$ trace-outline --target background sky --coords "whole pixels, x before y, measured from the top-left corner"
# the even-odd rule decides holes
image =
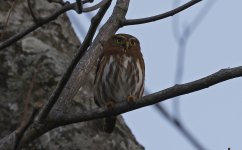
[[[180,97],[180,118],[182,122],[206,149],[213,150],[227,150],[229,146],[233,150],[242,149],[242,120],[241,116],[242,112],[242,79],[239,78],[230,80],[200,91],[185,95]],[[223,68],[228,68],[242,65],[242,29],[241,31],[242,23],[241,19],[242,9],[242,0],[236,0],[231,1],[225,0],[216,0],[211,9],[193,33],[187,42],[184,65],[184,73],[182,83],[189,82],[204,77],[217,71]],[[154,92],[173,86],[175,82],[176,64],[179,47],[174,35],[172,21],[173,17],[147,24],[125,27],[119,30],[118,33],[127,33],[136,36],[140,41],[143,55],[145,60],[146,68],[146,87],[149,91]],[[193,150],[195,149],[185,137],[156,111],[153,106],[150,106],[127,113],[123,114],[124,118],[139,142],[148,150],[158,150],[162,149],[171,150],[176,150],[180,149],[187,150]],[[127,18],[137,18],[146,17],[162,13],[174,8],[174,1],[162,0],[143,1],[139,0],[131,0]],[[180,31],[187,27],[196,17],[209,0],[203,0],[203,1],[182,12],[179,14],[180,22],[179,27]],[[81,39],[88,28],[90,21],[89,16],[92,14],[82,15],[76,15],[74,11],[67,14],[71,17],[72,23]],[[172,114],[174,111],[172,105],[174,100],[170,99],[162,102]],[[105,21],[110,15],[113,9],[109,9]],[[188,1],[181,0],[181,5]]]

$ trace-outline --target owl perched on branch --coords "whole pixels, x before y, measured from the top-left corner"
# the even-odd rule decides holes
[[[140,48],[140,44],[137,38],[131,35],[125,34],[115,34],[103,44],[103,54],[101,55],[97,70],[94,87],[94,99],[98,106],[103,107],[107,107],[111,109],[117,103],[126,100],[130,101],[134,101],[139,98],[143,95],[144,88],[145,68],[143,57]],[[104,131],[111,133],[114,129],[116,120],[116,116],[110,116],[105,119]]]

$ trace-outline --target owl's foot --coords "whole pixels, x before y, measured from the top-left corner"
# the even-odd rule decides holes
[[[106,103],[106,107],[110,109],[114,108],[115,104],[115,102],[111,100],[107,102]]]
[[[137,98],[137,97],[133,95],[129,95],[127,98],[128,102],[133,103],[134,103]]]

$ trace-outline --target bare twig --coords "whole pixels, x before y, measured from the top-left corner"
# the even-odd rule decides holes
[[[194,147],[198,150],[205,150],[205,148],[200,143],[190,132],[184,125],[181,121],[182,120],[177,119],[177,118],[172,116],[170,112],[167,111],[167,110],[162,103],[156,103],[156,104],[152,106],[157,110],[159,114],[163,116],[166,120],[174,126],[175,126],[178,131],[180,131],[180,132]],[[150,93],[146,88],[145,93],[145,95],[149,95]]]
[[[76,0],[76,12],[79,14],[81,14],[83,9],[83,2],[80,0]]]
[[[90,3],[94,2],[94,0],[83,0],[82,2],[83,4]]]
[[[103,0],[97,4],[93,6],[91,6],[87,8],[84,9],[83,12],[90,12],[96,10],[100,8],[105,4],[108,3],[106,2],[110,0]]]
[[[12,36],[8,39],[3,42],[0,43],[0,50],[1,50],[9,46],[23,37],[39,28],[40,27],[49,22],[56,19],[58,16],[70,10],[75,10],[76,8],[76,3],[71,3],[73,4],[68,4],[64,5],[61,9],[57,11],[50,16],[45,18],[42,18],[38,23],[31,26],[25,30],[16,34]],[[83,8],[83,12],[89,12],[95,10],[99,8],[105,4],[106,4],[107,0],[105,0],[93,6],[87,8]]]
[[[87,74],[88,73],[99,56],[101,52],[102,45],[101,42],[102,42],[110,37],[120,28],[120,23],[124,18],[127,12],[128,8],[129,0],[117,0],[116,4],[113,10],[113,12],[111,16],[103,26],[100,30],[88,51],[86,51],[81,61],[77,64],[77,66],[73,72],[72,75],[64,89],[58,101],[59,103],[64,105],[66,103],[62,103],[63,100],[68,101],[73,98],[75,94],[78,90],[80,86],[79,85],[83,84],[86,80],[85,81]],[[34,121],[26,131],[23,138],[22,139],[20,144],[25,144],[29,142],[52,129],[58,127],[57,123],[51,122],[49,123],[45,121],[41,122],[37,121]],[[14,138],[14,133],[12,133],[0,140],[0,149],[6,148],[7,147],[8,148]],[[59,112],[52,109],[51,113],[47,116],[52,116],[50,115],[57,116],[61,114]],[[78,75],[78,78],[76,78],[76,75]],[[64,111],[62,108],[60,111]]]
[[[190,82],[183,84],[178,84],[174,86],[155,93],[145,96],[137,100],[135,104],[131,105],[131,104],[126,102],[125,100],[119,104],[116,105],[112,110],[104,108],[99,108],[85,112],[82,112],[73,114],[69,114],[62,116],[58,117],[54,116],[50,116],[49,120],[54,122],[58,124],[59,125],[63,125],[80,122],[92,120],[109,116],[117,115],[137,109],[143,107],[158,103],[177,96],[183,95],[204,89],[217,84],[225,81],[228,80],[239,77],[242,77],[242,66],[237,67],[225,69],[221,69],[221,70],[215,73],[200,79]]]
[[[7,17],[5,22],[5,26],[7,26],[9,20],[9,16],[10,17],[14,7],[15,7],[15,5],[17,2],[17,0],[14,0],[12,5],[11,6],[11,7],[8,12]]]
[[[159,114],[163,116],[166,120],[174,126],[175,126],[178,131],[180,131],[180,132],[194,147],[198,150],[205,150],[205,148],[200,143],[190,132],[180,120],[175,117],[172,116],[170,112],[167,111],[167,110],[162,103],[156,103],[156,104],[152,106],[157,110]],[[145,88],[145,93],[143,94],[148,95],[151,93],[146,89]]]
[[[59,4],[63,6],[70,3],[68,2],[70,1],[65,2],[62,0],[48,0],[49,3],[55,3]]]
[[[218,0],[214,0],[212,1],[208,1],[199,12],[192,22],[187,26],[185,27],[184,31],[179,38],[186,38],[184,37],[188,38],[191,37],[191,34],[194,33],[195,29],[199,26],[206,16],[210,11],[211,9],[217,1]]]
[[[35,116],[37,112],[37,109],[33,108],[33,110],[30,106],[31,104],[30,99],[31,101],[31,97],[33,90],[33,89],[35,82],[36,72],[34,72],[32,78],[31,82],[30,83],[29,88],[27,92],[27,94],[24,100],[24,111],[23,118],[20,120],[22,120],[19,127],[18,128],[15,132],[16,136],[14,144],[14,150],[18,150],[18,146],[24,133],[30,124],[32,123]],[[30,113],[31,111],[31,115]]]
[[[19,150],[20,147],[19,146],[20,143],[22,138],[23,137],[25,132],[28,128],[33,122],[36,115],[38,111],[38,109],[34,108],[33,108],[32,112],[29,118],[26,120],[24,122],[15,132],[16,137],[15,138],[14,146],[14,150]]]
[[[96,32],[96,30],[102,19],[104,15],[109,7],[111,3],[111,0],[110,0],[108,1],[107,1],[106,5],[104,5],[92,19],[90,27],[86,37],[84,40],[78,53],[72,61],[62,78],[58,84],[56,89],[55,90],[52,94],[47,103],[41,112],[40,116],[39,117],[39,121],[41,121],[46,117],[53,106],[56,102],[60,95],[67,82],[71,75],[76,65],[82,57],[84,53],[90,45],[94,36]]]
[[[127,111],[131,111],[132,109],[136,109],[142,107],[146,105],[150,105],[159,101],[164,100],[173,96],[176,96],[180,94],[185,94],[192,91],[199,90],[200,87],[193,87],[196,89],[187,89],[183,86],[187,90],[179,90],[180,84],[170,89],[167,89],[161,92],[150,95],[143,98],[138,102],[136,104],[132,105],[126,103],[122,103],[118,104],[115,110],[107,110],[104,108],[97,109],[90,111],[82,113],[74,114],[70,113],[69,115],[65,114],[57,115],[54,110],[48,116],[48,111],[46,114],[48,117],[48,123],[46,119],[42,122],[37,121],[33,122],[25,133],[23,138],[21,142],[24,144],[50,130],[61,125],[68,124],[72,123],[76,121],[83,121],[89,120],[97,118],[101,118],[110,115],[110,113],[117,114]],[[87,52],[85,52],[82,58],[82,61],[79,61],[77,65],[77,69],[73,71],[71,76],[64,90],[62,90],[61,95],[58,100],[68,101],[74,97],[74,93],[79,89],[77,84],[74,85],[77,81],[79,85],[85,82],[85,78],[93,65],[95,61],[100,54],[101,49],[102,45],[100,42],[108,38],[112,35],[120,28],[125,16],[128,9],[129,0],[117,0],[117,3],[111,16],[105,24],[100,30],[92,45]],[[6,143],[10,143],[8,139],[12,137],[10,133],[9,138],[5,138],[4,137],[5,141],[0,142],[0,147]],[[163,93],[163,96],[160,97],[160,94]],[[221,77],[219,81],[215,80],[220,83]],[[78,119],[79,115],[82,117]],[[172,91],[175,94],[171,94]],[[240,71],[241,74],[242,67]],[[78,73],[78,78],[76,78]],[[205,86],[204,84],[201,85]]]
[[[116,105],[114,109],[100,108],[84,112],[81,112],[73,114],[67,114],[64,116],[60,116],[56,117],[55,115],[51,116],[46,120],[42,123],[34,122],[31,126],[30,130],[27,132],[23,143],[29,142],[27,140],[33,139],[37,137],[50,130],[59,126],[80,122],[92,120],[109,116],[113,115],[117,115],[150,105],[172,98],[178,96],[183,95],[204,89],[227,80],[239,77],[242,77],[242,66],[229,69],[223,69],[215,73],[208,76],[195,81],[179,85],[174,86],[158,92],[145,96],[139,99],[133,104],[127,103],[129,102],[124,101]],[[5,143],[8,141],[0,141],[0,147]],[[5,137],[5,140],[9,140],[12,136],[10,133],[9,138]]]
[[[37,19],[32,9],[31,5],[30,0],[27,0],[29,10],[34,22],[37,24],[39,20]]]
[[[192,1],[188,2],[185,4],[181,6],[169,11],[165,13],[160,14],[155,16],[145,18],[135,19],[129,19],[125,20],[122,24],[122,26],[134,25],[147,23],[152,22],[166,18],[174,15],[192,6],[193,5],[194,5],[199,2],[203,0],[190,0]]]
[[[177,130],[179,130],[186,139],[198,150],[205,150],[204,146],[193,136],[190,132],[178,119],[171,116],[168,112],[162,105],[163,104],[158,103],[153,106],[158,110],[159,114],[160,114],[166,118],[171,124],[175,126]]]
[[[178,84],[182,82],[183,74],[184,76],[184,71],[185,67],[184,64],[186,53],[186,48],[188,41],[192,34],[195,30],[200,24],[211,9],[214,4],[215,4],[216,0],[212,0],[214,1],[208,1],[199,12],[191,22],[185,28],[180,35],[179,28],[179,15],[175,17],[174,16],[173,27],[173,32],[176,40],[178,44],[178,51],[176,65],[175,80],[175,84]],[[178,119],[180,115],[179,116],[180,112],[179,105],[180,104],[179,97],[175,97],[173,101],[174,114],[177,118]]]
[[[84,83],[85,77],[90,70],[91,67],[95,62],[97,55],[100,54],[101,44],[99,44],[99,47],[94,48],[97,49],[98,49],[95,54],[96,55],[90,55],[90,52],[93,52],[91,51],[90,50],[88,56],[87,54],[85,59],[84,57],[81,62],[79,62],[78,66],[75,68],[79,68],[77,69],[72,74],[72,75],[69,80],[67,85],[65,87],[63,85],[62,88],[64,87],[65,89],[66,90],[62,90],[63,92],[58,93],[59,100],[57,100],[61,103],[63,103],[68,104],[70,100],[71,100],[75,93],[79,88],[81,86],[78,86]],[[115,25],[117,29],[120,28],[120,25],[123,20],[123,18],[120,18],[120,20],[116,20],[111,22],[113,27]],[[57,96],[52,104],[52,102],[49,102],[51,107],[46,107],[48,112],[49,111],[51,110],[48,108],[52,107],[51,105],[53,105],[57,99]],[[57,110],[59,112],[64,109],[67,110],[68,110],[66,107],[62,106],[63,108],[62,109],[58,107]],[[62,96],[59,97],[60,93]],[[110,18],[112,19],[112,15]],[[92,46],[96,46],[95,44]],[[108,34],[106,33],[105,33],[106,35]],[[47,114],[43,115],[46,116],[46,115]],[[119,9],[121,8],[116,8]],[[45,118],[44,116],[43,118]],[[42,120],[41,118],[40,120]]]

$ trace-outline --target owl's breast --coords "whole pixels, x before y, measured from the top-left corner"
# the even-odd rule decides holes
[[[110,55],[110,56],[106,61],[106,65],[104,66],[103,75],[101,79],[103,91],[104,91],[107,98],[112,99],[115,101],[121,101],[125,99],[129,96],[132,95],[138,97],[142,96],[143,90],[143,83],[144,79],[143,74],[139,60],[137,58],[136,61],[133,57],[125,55]]]

